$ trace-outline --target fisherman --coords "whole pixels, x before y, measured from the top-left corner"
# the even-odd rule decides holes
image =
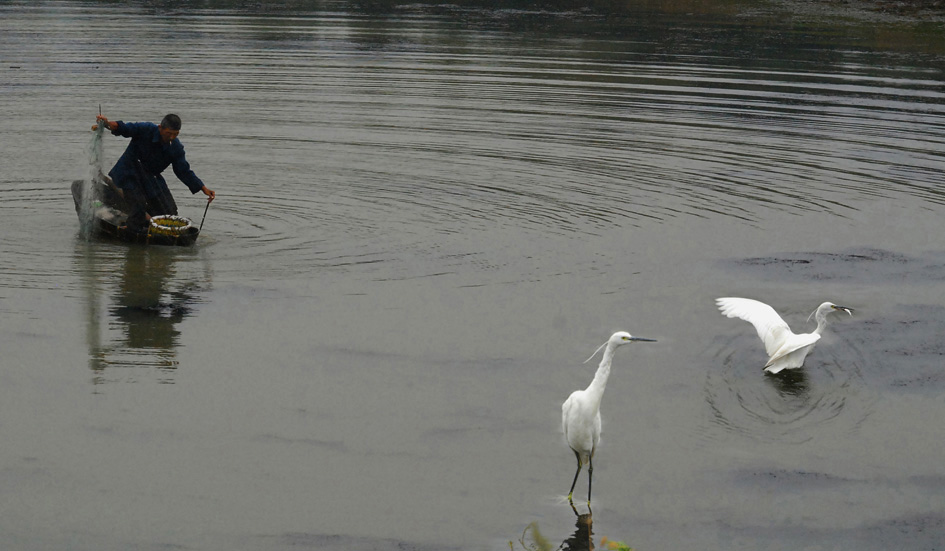
[[[207,187],[193,171],[185,158],[183,146],[177,137],[181,127],[181,118],[173,114],[166,115],[158,126],[150,122],[130,123],[110,121],[99,113],[96,120],[115,135],[132,139],[129,145],[109,173],[120,194],[129,207],[128,228],[135,231],[144,231],[153,215],[176,215],[178,211],[176,203],[161,173],[170,165],[178,178],[195,194],[201,190],[208,198],[208,203],[215,198],[215,192]]]

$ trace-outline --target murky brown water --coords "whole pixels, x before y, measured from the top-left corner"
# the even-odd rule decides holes
[[[508,549],[532,522],[555,548],[581,549],[606,537],[640,549],[933,549],[945,533],[945,470],[943,466],[945,263],[941,221],[945,205],[945,51],[938,22],[818,23],[808,12],[793,18],[736,5],[704,12],[690,5],[603,19],[585,10],[539,11],[407,6],[372,13],[344,3],[243,9],[230,3],[3,2],[0,6],[0,134],[2,223],[0,301],[0,547],[13,550],[238,549]],[[182,142],[197,173],[218,193],[196,248],[144,248],[81,238],[68,183],[86,175],[89,130],[99,106],[112,119],[156,121],[168,111],[183,116]],[[559,433],[560,402],[592,378],[595,365],[580,363],[617,328],[659,339],[657,344],[620,349],[603,404],[604,436],[596,461],[592,534],[564,501],[574,462]],[[818,303],[828,299],[857,309],[832,325],[802,372],[782,379],[762,376],[763,351],[750,325],[718,315],[712,299],[730,294],[764,299],[798,330]],[[183,215],[199,220],[205,204],[167,173]],[[127,143],[107,136],[104,155],[111,165]]]

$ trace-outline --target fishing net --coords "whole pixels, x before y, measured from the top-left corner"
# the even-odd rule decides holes
[[[86,239],[90,238],[93,225],[96,199],[93,192],[93,182],[101,178],[103,173],[102,166],[104,156],[103,151],[103,143],[104,125],[100,124],[93,127],[92,136],[87,147],[88,167],[88,172],[82,186],[81,202],[78,206],[82,234]]]

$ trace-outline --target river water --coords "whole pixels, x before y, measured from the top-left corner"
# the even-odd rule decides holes
[[[641,550],[768,549],[938,549],[945,536],[945,370],[945,245],[945,34],[941,20],[862,12],[849,19],[832,4],[672,2],[603,16],[584,9],[504,9],[412,4],[364,8],[355,3],[127,2],[0,2],[0,158],[0,255],[0,548],[13,550],[543,549],[601,549],[603,537]],[[181,114],[187,159],[217,195],[195,248],[147,248],[82,237],[68,184],[87,175],[91,125],[100,107],[112,120],[157,121],[168,112]],[[593,377],[596,362],[581,363],[614,330],[658,339],[618,350],[602,407],[604,435],[596,458],[592,525],[581,497],[575,515],[565,498],[576,465],[560,434],[560,403]],[[811,330],[806,317],[824,299],[855,308],[854,316],[838,315],[802,371],[781,378],[763,375],[764,352],[750,324],[720,316],[713,303],[718,296],[746,296],[771,303],[795,330]],[[166,172],[183,215],[199,221],[205,203]],[[110,167],[127,140],[106,135],[103,156]],[[583,476],[574,495],[587,495]]]

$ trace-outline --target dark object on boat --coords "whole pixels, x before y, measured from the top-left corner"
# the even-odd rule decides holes
[[[113,188],[99,179],[94,179],[91,184],[92,232],[95,234],[108,236],[125,242],[147,244],[175,246],[192,246],[196,240],[200,230],[192,225],[177,233],[155,232],[150,229],[138,231],[127,226],[128,206]],[[81,223],[84,180],[75,180],[72,184],[71,188],[76,210]]]

